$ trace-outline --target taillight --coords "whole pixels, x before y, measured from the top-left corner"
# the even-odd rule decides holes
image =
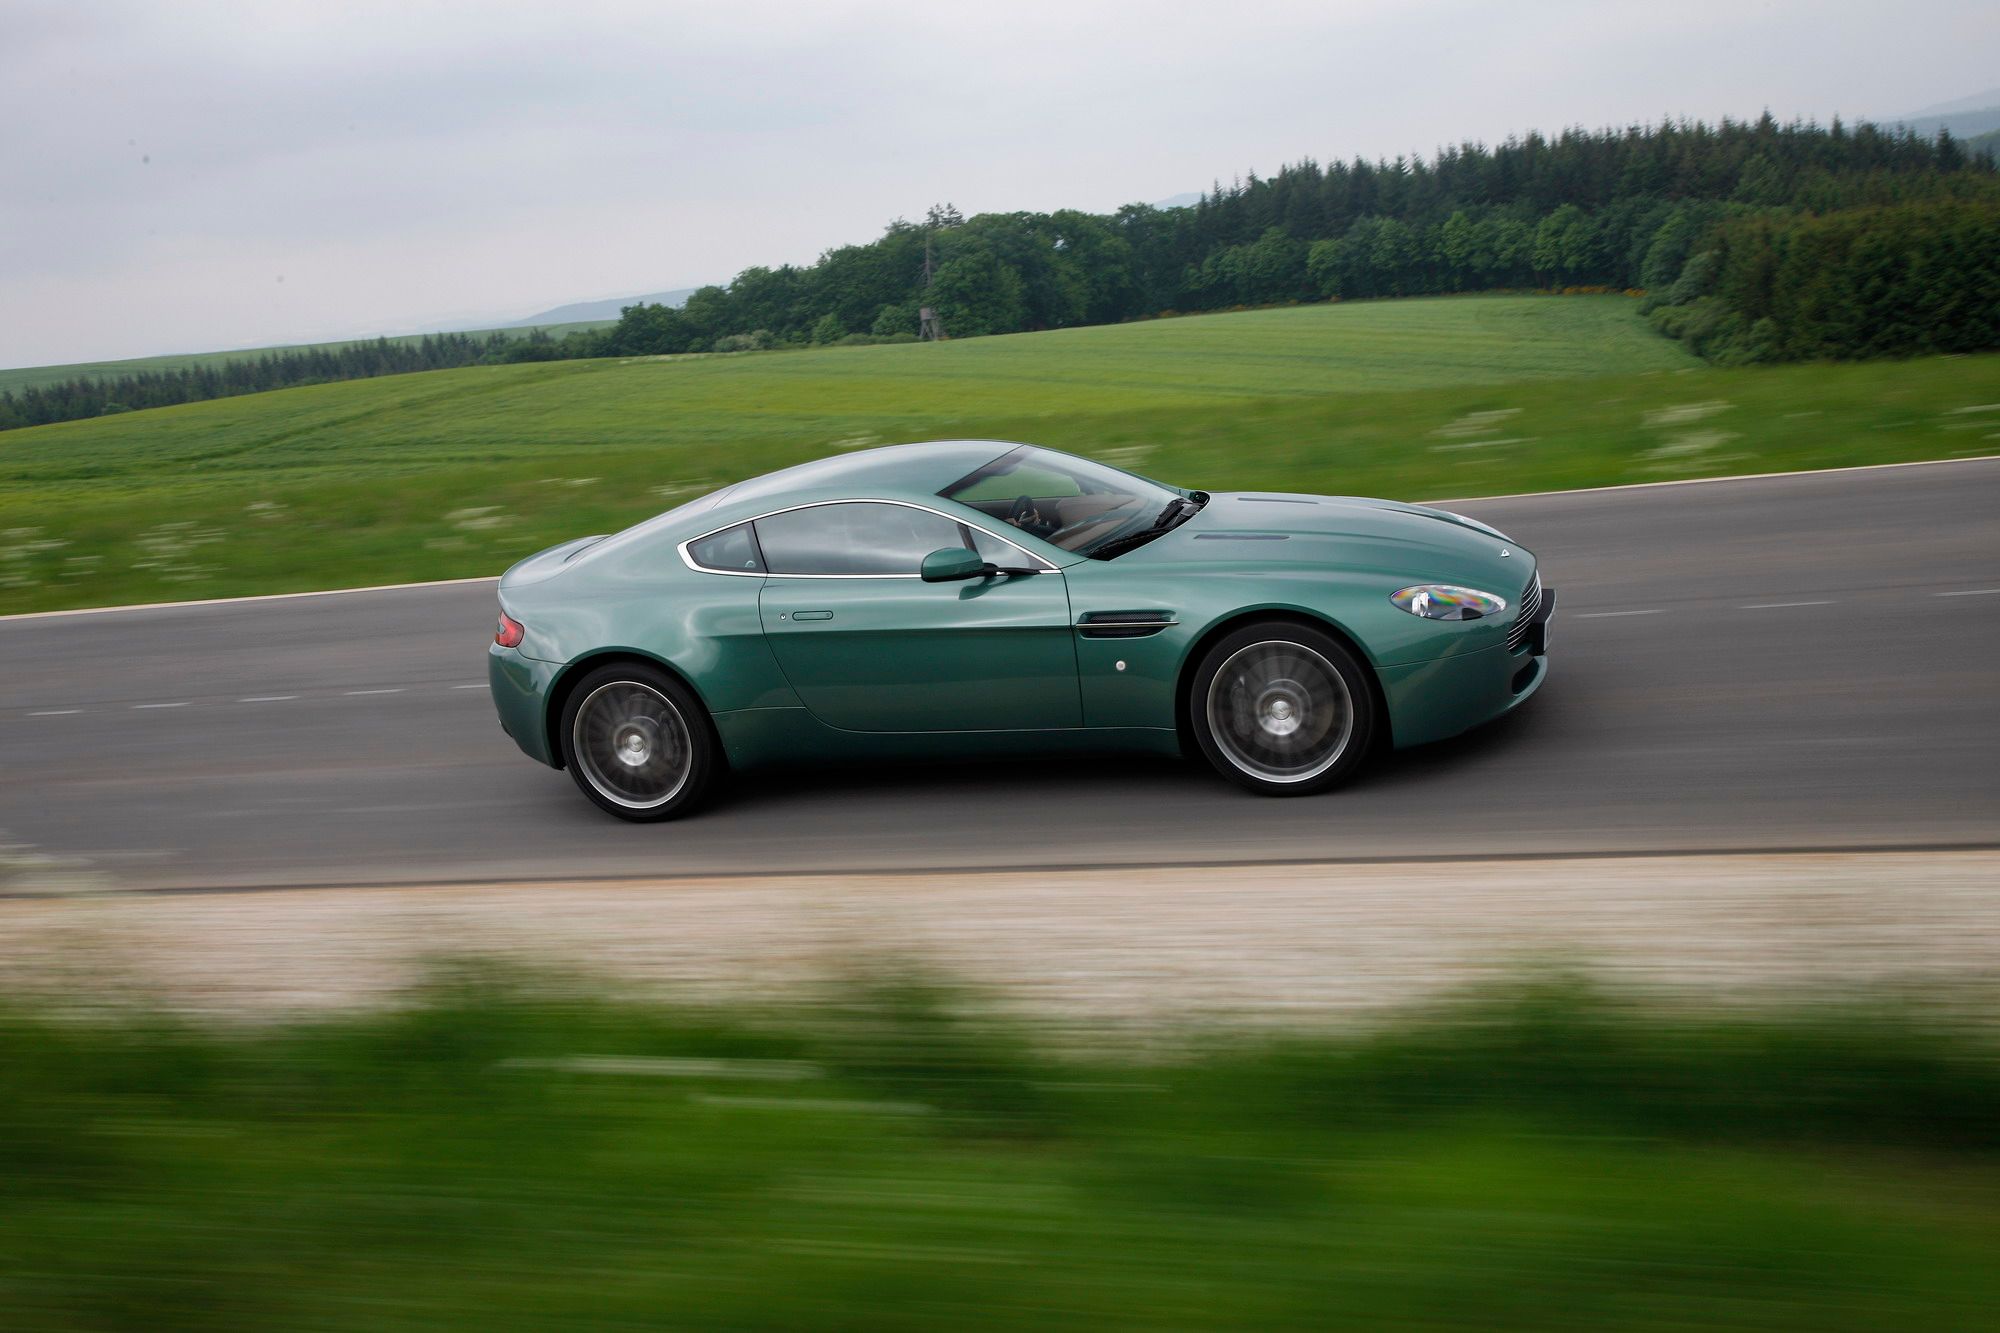
[[[497,645],[508,648],[518,647],[524,639],[525,627],[519,622],[514,620],[503,611],[499,616],[494,641]]]

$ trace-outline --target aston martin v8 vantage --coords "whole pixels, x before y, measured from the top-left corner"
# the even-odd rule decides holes
[[[946,441],[845,453],[728,486],[615,535],[578,539],[524,559],[504,574],[488,678],[503,728],[531,758],[568,771],[586,797],[619,818],[658,821],[691,811],[724,774],[774,762],[1131,749],[1191,754],[1242,787],[1275,796],[1321,792],[1347,779],[1374,749],[1441,741],[1516,708],[1544,683],[1554,592],[1543,586],[1534,555],[1491,527],[1443,510],[1372,499],[1181,489],[1052,449],[990,441]]]

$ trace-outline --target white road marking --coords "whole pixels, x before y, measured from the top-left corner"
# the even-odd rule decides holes
[[[1645,609],[1588,613],[1579,613],[1573,617],[1579,619],[1639,616],[1664,613],[1664,609]]]
[[[84,710],[73,708],[67,709],[55,709],[31,711],[26,715],[32,717],[47,717],[73,715],[80,713]]]
[[[1953,597],[1991,595],[2000,594],[2000,588],[1984,588],[1967,590],[1940,592],[1932,595],[1939,597]]]
[[[449,687],[454,690],[462,690],[485,689],[489,687],[487,682],[472,683],[456,685]]]
[[[1676,487],[1896,469],[1924,467],[1955,463],[2000,461],[2000,455],[1987,454],[1967,457],[1920,460],[1889,464],[1861,465],[1710,477],[1685,478],[1549,491],[1425,500],[1416,502],[1428,506],[1463,504],[1485,501],[1527,499],[1651,488]]]
[[[281,696],[252,696],[239,699],[238,703],[258,703],[296,700],[298,696],[294,695],[285,695]]]
[[[152,710],[177,708],[187,706],[187,701],[175,701],[173,702],[145,703],[136,704],[129,706],[134,710]]]
[[[1775,609],[1799,607],[1821,606],[1834,604],[1833,600],[1810,600],[1802,601],[1784,602],[1746,605],[1738,609]]]
[[[186,600],[11,614],[0,617],[0,621],[38,619],[96,615],[132,611],[190,608],[346,595],[351,594],[445,587],[498,582],[498,576],[479,577],[329,589],[289,593]]]
[[[393,694],[403,692],[401,687],[394,688],[383,688],[345,691],[345,696],[364,696]]]

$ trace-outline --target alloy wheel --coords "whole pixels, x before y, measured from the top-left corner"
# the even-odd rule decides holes
[[[578,766],[591,785],[605,799],[627,809],[642,810],[658,807],[673,799],[688,781],[694,752],[688,726],[679,708],[657,689],[635,681],[612,681],[596,688],[576,710],[571,739]]]
[[[1292,783],[1307,782],[1330,769],[1346,750],[1354,732],[1355,712],[1352,696],[1340,672],[1319,652],[1299,643],[1274,640],[1248,644],[1230,656],[1211,679],[1206,702],[1207,725],[1225,759],[1245,773],[1264,782]]]

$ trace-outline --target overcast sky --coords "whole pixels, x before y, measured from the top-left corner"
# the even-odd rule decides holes
[[[517,318],[560,303],[722,281],[750,263],[802,262],[946,199],[968,212],[1150,202],[1297,159],[1427,153],[1446,141],[1677,116],[1888,116],[1992,87],[2000,60],[2000,4],[1809,0],[1411,4],[1384,0],[927,3],[505,3],[0,0],[0,367],[245,346]]]

